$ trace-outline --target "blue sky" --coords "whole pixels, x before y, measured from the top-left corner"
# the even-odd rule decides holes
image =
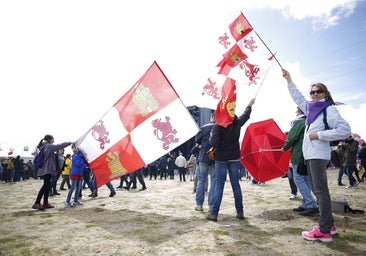
[[[216,73],[215,65],[221,60],[222,52],[218,50],[217,39],[240,12],[244,13],[256,31],[276,55],[282,66],[290,71],[296,84],[307,96],[310,83],[323,82],[328,86],[334,99],[346,104],[338,107],[345,119],[350,122],[353,131],[366,138],[366,93],[363,74],[366,70],[365,58],[366,34],[366,2],[351,0],[317,1],[296,1],[292,0],[270,1],[193,1],[143,0],[131,2],[121,1],[29,1],[0,1],[0,81],[1,93],[0,108],[2,119],[0,130],[0,144],[5,151],[9,146],[27,145],[32,147],[47,133],[53,134],[57,142],[75,140],[90,128],[141,76],[155,59],[186,105],[199,105],[201,88],[208,78]],[[258,94],[250,122],[273,118],[285,132],[288,128],[294,116],[295,106],[288,94],[279,66],[275,66],[271,70]],[[242,111],[257,89],[253,86],[239,89],[237,101],[237,113]],[[40,109],[45,117],[35,117],[35,111]]]

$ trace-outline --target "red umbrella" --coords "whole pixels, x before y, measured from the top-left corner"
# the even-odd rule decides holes
[[[250,173],[255,180],[262,183],[283,176],[288,172],[291,152],[287,151],[283,151],[282,148],[286,139],[286,135],[281,130],[273,119],[266,120],[250,124],[247,128],[242,142],[241,151],[241,161],[242,163]]]

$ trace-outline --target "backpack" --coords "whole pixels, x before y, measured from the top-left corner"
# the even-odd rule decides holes
[[[330,160],[334,166],[335,167],[339,167],[341,166],[341,162],[339,158],[339,156],[336,150],[333,149],[331,152],[331,158]]]
[[[33,161],[34,164],[37,168],[41,169],[43,166],[45,161],[44,146],[35,157]]]
[[[325,128],[325,130],[327,130],[331,129],[328,124],[327,119],[327,113],[326,109],[327,108],[323,109],[323,121]],[[341,141],[342,140],[336,140],[334,141],[330,141],[330,146],[333,147],[337,146]]]

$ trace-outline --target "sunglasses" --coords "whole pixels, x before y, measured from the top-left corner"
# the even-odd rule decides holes
[[[321,89],[317,90],[312,90],[310,91],[310,95],[314,95],[315,93],[318,94],[324,93],[325,92]]]

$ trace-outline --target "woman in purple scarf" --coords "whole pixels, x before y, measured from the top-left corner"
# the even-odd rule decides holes
[[[321,83],[316,83],[310,86],[310,96],[311,100],[307,101],[303,94],[301,93],[293,82],[288,71],[282,69],[283,77],[288,81],[288,90],[296,105],[307,115],[305,132],[303,142],[303,154],[307,164],[307,170],[313,192],[318,200],[320,214],[318,225],[314,226],[312,230],[301,232],[304,239],[313,241],[316,240],[323,242],[332,242],[332,235],[337,233],[332,213],[331,203],[331,199],[328,186],[327,175],[327,166],[330,160],[331,150],[330,145],[330,141],[338,140],[342,140],[348,137],[351,133],[350,125],[342,118],[337,109],[329,91],[325,85]],[[329,129],[325,129],[323,110],[326,110],[326,117]]]

